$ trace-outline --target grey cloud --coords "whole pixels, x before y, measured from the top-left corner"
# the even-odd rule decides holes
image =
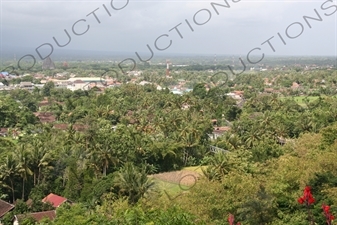
[[[224,5],[224,1],[217,0],[209,1],[131,1],[124,9],[117,11],[111,9],[109,1],[50,1],[38,2],[28,1],[21,3],[14,1],[2,3],[2,12],[3,18],[2,25],[3,37],[2,44],[18,46],[23,45],[28,46],[33,49],[43,43],[53,41],[52,37],[65,38],[64,28],[70,32],[75,21],[82,19],[86,19],[90,29],[85,35],[79,36],[72,35],[72,42],[64,48],[75,49],[118,51],[147,51],[146,44],[153,46],[154,41],[159,35],[169,34],[173,45],[164,52],[193,53],[212,53],[244,54],[279,32],[284,34],[288,25],[298,20],[304,23],[302,15],[313,15],[313,8],[320,9],[322,1],[274,1],[242,1],[235,3],[229,0],[230,8],[218,8],[219,16],[215,13],[210,5],[211,1]],[[291,54],[295,53],[312,54],[335,54],[336,44],[336,14],[329,17],[323,16],[323,22],[313,21],[313,28],[305,27],[304,33],[297,40],[289,40],[286,46],[276,42],[277,54]],[[200,9],[209,9],[213,15],[207,24],[200,26],[193,23],[193,17]],[[179,28],[185,38],[180,38],[177,33],[169,30],[180,23],[183,23]],[[85,16],[97,8],[96,13],[102,23],[98,23],[93,15]],[[185,19],[191,22],[194,29],[194,33],[186,26]],[[104,11],[102,4],[106,5],[109,9],[111,17]],[[83,24],[77,28],[83,30],[87,24]],[[314,39],[317,45],[311,46]],[[61,49],[55,47],[55,52]],[[120,0],[121,4],[126,1]]]

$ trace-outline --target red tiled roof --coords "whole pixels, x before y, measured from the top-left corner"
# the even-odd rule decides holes
[[[214,127],[214,131],[227,131],[231,130],[231,127],[227,126],[223,126],[225,127]]]
[[[235,94],[239,95],[243,95],[244,93],[244,91],[234,91]]]
[[[14,208],[15,206],[0,199],[0,218],[6,214],[8,212]]]
[[[50,122],[54,122],[56,121],[56,117],[54,116],[52,112],[36,112],[32,114],[36,115],[35,116],[39,118],[42,123]]]
[[[43,199],[42,202],[47,203],[47,202],[51,203],[54,207],[58,207],[63,203],[67,201],[67,199],[61,196],[56,195],[52,193],[51,193]]]
[[[20,221],[21,220],[28,217],[32,217],[34,219],[38,222],[45,218],[47,218],[51,220],[55,219],[56,215],[56,211],[54,210],[50,211],[38,212],[25,214],[15,215],[16,219]]]
[[[8,132],[8,128],[0,128],[0,134],[7,134]]]
[[[76,80],[72,82],[75,84],[77,84],[86,83],[84,81],[80,80]]]

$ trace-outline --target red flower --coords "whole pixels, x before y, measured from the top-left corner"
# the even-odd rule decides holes
[[[315,201],[315,200],[312,195],[311,191],[311,187],[307,186],[306,186],[304,190],[303,196],[298,199],[298,201],[300,204],[307,203],[305,204],[310,205],[314,203]]]
[[[228,221],[230,225],[234,225],[234,220],[235,222],[234,215],[230,214],[229,214]],[[238,221],[236,225],[241,225]]]
[[[330,206],[326,205],[323,203],[322,207],[324,212],[327,213],[329,213],[330,209]]]
[[[229,213],[228,221],[230,225],[234,225],[234,215],[230,214]]]
[[[334,216],[331,214],[330,210],[330,206],[326,205],[323,203],[322,206],[323,211],[326,218],[326,221],[328,225],[331,225],[332,220],[334,220]]]
[[[303,204],[305,200],[301,197],[298,199],[298,202],[301,204]]]

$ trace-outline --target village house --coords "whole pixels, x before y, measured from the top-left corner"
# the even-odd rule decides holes
[[[39,222],[44,219],[46,218],[52,221],[53,220],[54,220],[56,216],[56,212],[55,210],[51,210],[51,211],[38,212],[32,213],[23,214],[15,215],[14,218],[13,225],[20,225],[23,220],[28,218],[32,218],[33,219],[37,222]]]
[[[5,137],[8,135],[8,128],[0,128],[0,136]]]
[[[0,72],[0,78],[4,78],[8,76],[9,75],[8,72]]]
[[[14,209],[15,206],[0,199],[0,225],[2,225],[2,222],[1,221],[4,216],[9,212]]]
[[[296,82],[293,82],[291,88],[294,89],[298,89],[300,86],[301,85]]]
[[[37,117],[38,117],[41,123],[48,123],[55,122],[56,120],[56,118],[52,112],[34,112],[36,113],[32,113]]]
[[[214,140],[218,138],[219,137],[220,137],[226,132],[230,131],[232,129],[228,126],[224,126],[222,127],[214,127],[214,129],[212,133],[213,134],[209,134],[210,139]]]
[[[20,87],[21,89],[32,90],[33,90],[34,84],[30,82],[20,82],[19,88]]]
[[[214,140],[218,138],[219,137],[220,137],[226,132],[227,132],[231,130],[231,127],[229,126],[218,126],[219,124],[218,125],[218,120],[216,119],[212,119],[211,122],[213,126],[214,129],[212,133],[210,134],[208,134],[210,138],[210,139]],[[227,123],[229,123],[230,124],[228,120]]]
[[[67,85],[67,88],[72,91],[83,89],[88,90],[88,83],[85,82],[81,80],[76,80],[72,82]]]
[[[56,210],[52,210],[48,211],[38,212],[22,214],[14,215],[13,221],[13,225],[19,225],[26,219],[31,218],[37,222],[39,222],[44,219],[54,220],[56,217]],[[51,204],[55,209],[67,202],[71,204],[73,203],[66,198],[52,193],[49,194],[49,195],[42,199],[42,202]],[[31,205],[31,199],[27,201],[27,205]],[[1,202],[0,205],[1,207]]]
[[[58,207],[64,203],[67,202],[71,203],[72,202],[67,199],[61,196],[51,193],[43,199],[42,198],[42,202],[46,203],[50,203],[53,207],[57,208]]]

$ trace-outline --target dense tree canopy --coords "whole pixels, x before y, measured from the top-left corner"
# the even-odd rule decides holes
[[[308,95],[299,97],[300,92],[260,93],[265,87],[263,79],[258,73],[237,76],[231,81],[236,83],[235,89],[244,91],[243,98],[239,102],[226,94],[235,88],[229,85],[216,86],[208,85],[199,77],[194,78],[194,90],[181,96],[165,90],[157,90],[154,85],[125,84],[119,87],[108,88],[102,93],[97,93],[94,89],[71,91],[56,87],[48,82],[43,89],[30,92],[22,90],[3,92],[0,96],[0,128],[5,128],[7,134],[0,138],[0,198],[10,202],[17,202],[17,208],[3,219],[7,225],[14,215],[51,209],[50,205],[41,204],[41,199],[50,193],[59,194],[76,203],[75,205],[63,205],[57,209],[57,218],[53,221],[44,220],[41,224],[227,224],[227,215],[234,214],[237,221],[250,225],[263,224],[279,225],[284,224],[307,224],[307,212],[297,201],[304,187],[310,185],[316,201],[311,210],[317,224],[324,224],[321,204],[330,204],[332,213],[336,211],[337,197],[337,169],[335,148],[337,144],[337,100],[332,87],[335,74],[328,71],[320,71],[307,77],[295,70],[283,77],[273,74],[269,74],[279,86],[288,87],[292,82],[307,83],[314,79],[325,79],[327,87],[319,91],[319,96],[309,96],[314,92],[302,89]],[[160,182],[153,178],[153,174],[177,170],[193,166],[202,166],[203,174],[193,187],[187,188],[175,198],[168,198],[160,187]],[[212,139],[211,134],[218,127],[228,127],[222,136]],[[52,122],[41,122],[35,114],[51,114]],[[220,151],[216,153],[210,151],[210,146],[216,146]],[[34,203],[29,207],[22,202],[29,199]],[[150,73],[143,76],[148,80],[155,79]],[[24,223],[34,224],[30,217]]]

